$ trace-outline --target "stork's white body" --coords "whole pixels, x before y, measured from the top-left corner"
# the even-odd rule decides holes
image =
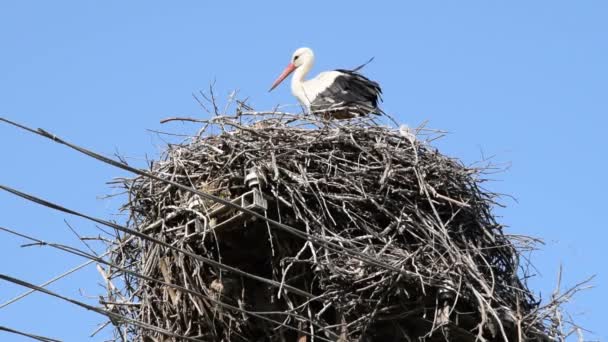
[[[341,75],[341,73],[337,71],[329,71],[323,72],[311,79],[307,80],[304,79],[308,70],[297,68],[293,76],[291,82],[291,89],[292,93],[298,100],[298,101],[310,111],[311,109],[311,104],[316,100],[317,96],[330,87],[334,82],[337,77]],[[330,101],[335,101],[331,98]]]
[[[322,113],[329,114],[335,118],[346,118],[364,115],[372,113],[377,114],[382,112],[377,105],[380,99],[381,89],[377,83],[370,80],[357,72],[358,68],[354,70],[339,70],[323,72],[311,79],[304,80],[314,63],[314,54],[310,48],[300,48],[292,55],[292,61],[272,85],[271,90],[277,86],[290,74],[294,72],[291,82],[292,93],[305,108],[311,113]]]

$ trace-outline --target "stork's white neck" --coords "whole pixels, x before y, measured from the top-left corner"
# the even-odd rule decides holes
[[[314,63],[314,56],[307,56],[306,60],[304,60],[302,64],[296,68],[292,77],[291,82],[291,87],[292,93],[295,97],[299,99],[301,103],[307,106],[309,105],[309,100],[307,102],[303,86],[305,78],[311,69]]]

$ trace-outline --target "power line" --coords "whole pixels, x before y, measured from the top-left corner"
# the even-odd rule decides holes
[[[354,258],[372,265],[396,272],[407,277],[415,278],[416,275],[403,269],[389,265],[357,251],[347,249],[340,245],[309,234],[287,225],[267,217],[257,212],[234,203],[230,201],[201,191],[168,179],[164,179],[149,172],[144,171],[125,164],[104,156],[92,151],[68,142],[49,132],[40,128],[36,130],[4,118],[0,118],[0,120],[11,125],[51,140],[55,142],[66,146],[88,156],[105,163],[113,166],[139,175],[166,183],[204,198],[227,206],[267,222],[278,228],[290,233],[298,237],[315,243],[330,250],[337,252],[342,252],[348,254]]]
[[[280,326],[284,326],[288,329],[297,331],[304,334],[310,335],[310,332],[305,331],[264,316],[264,313],[246,310],[223,302],[201,293],[179,285],[160,280],[125,268],[105,260],[100,256],[93,255],[76,248],[59,244],[44,241],[34,237],[0,226],[0,230],[24,238],[42,245],[51,247],[75,255],[88,259],[92,262],[97,262],[111,267],[144,280],[158,283],[162,285],[170,287],[182,292],[197,296],[204,299],[231,310],[242,312]],[[297,319],[303,319],[303,317],[289,312],[273,312],[270,314],[280,314],[292,316]],[[307,319],[313,324],[333,335],[337,337],[334,333],[326,329],[321,325],[311,320]],[[315,337],[322,340],[331,341],[319,336]],[[38,290],[32,289],[33,293]]]
[[[178,338],[190,341],[203,342],[202,340],[173,333],[164,329],[124,316],[115,313],[107,310],[102,309],[80,301],[63,296],[57,293],[17,278],[12,277],[4,274],[0,274],[0,279],[9,282],[44,293],[50,296],[66,301],[83,308],[103,315],[115,320],[127,322],[138,326],[145,329],[157,332],[170,337]]]
[[[2,326],[0,326],[0,331],[3,331],[22,336],[30,338],[36,340],[44,342],[61,342],[63,341],[52,338],[42,336],[29,333],[10,328]]]

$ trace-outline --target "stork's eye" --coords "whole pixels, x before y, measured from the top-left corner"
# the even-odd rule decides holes
[[[294,56],[294,61],[298,59],[299,56]]]

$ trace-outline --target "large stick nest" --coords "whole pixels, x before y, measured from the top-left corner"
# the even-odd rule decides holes
[[[151,173],[230,201],[255,189],[263,196],[268,208],[257,212],[306,234],[298,236],[263,219],[240,214],[234,209],[219,210],[219,204],[158,180],[142,177],[124,181],[130,197],[125,209],[130,213],[130,226],[157,239],[219,263],[213,265],[138,238],[125,236],[115,242],[111,261],[131,271],[112,270],[110,278],[119,286],[109,285],[107,308],[158,329],[114,321],[122,337],[129,340],[168,341],[165,331],[200,341],[293,341],[309,334],[308,341],[475,340],[503,341],[560,339],[562,335],[551,322],[551,314],[542,309],[520,275],[518,242],[508,237],[492,215],[496,195],[482,189],[483,169],[470,168],[432,148],[420,132],[389,128],[364,119],[330,122],[313,116],[275,115],[216,117],[204,121],[202,132],[182,144],[169,145],[162,159],[151,164]],[[241,272],[225,269],[222,265],[232,266]]]

